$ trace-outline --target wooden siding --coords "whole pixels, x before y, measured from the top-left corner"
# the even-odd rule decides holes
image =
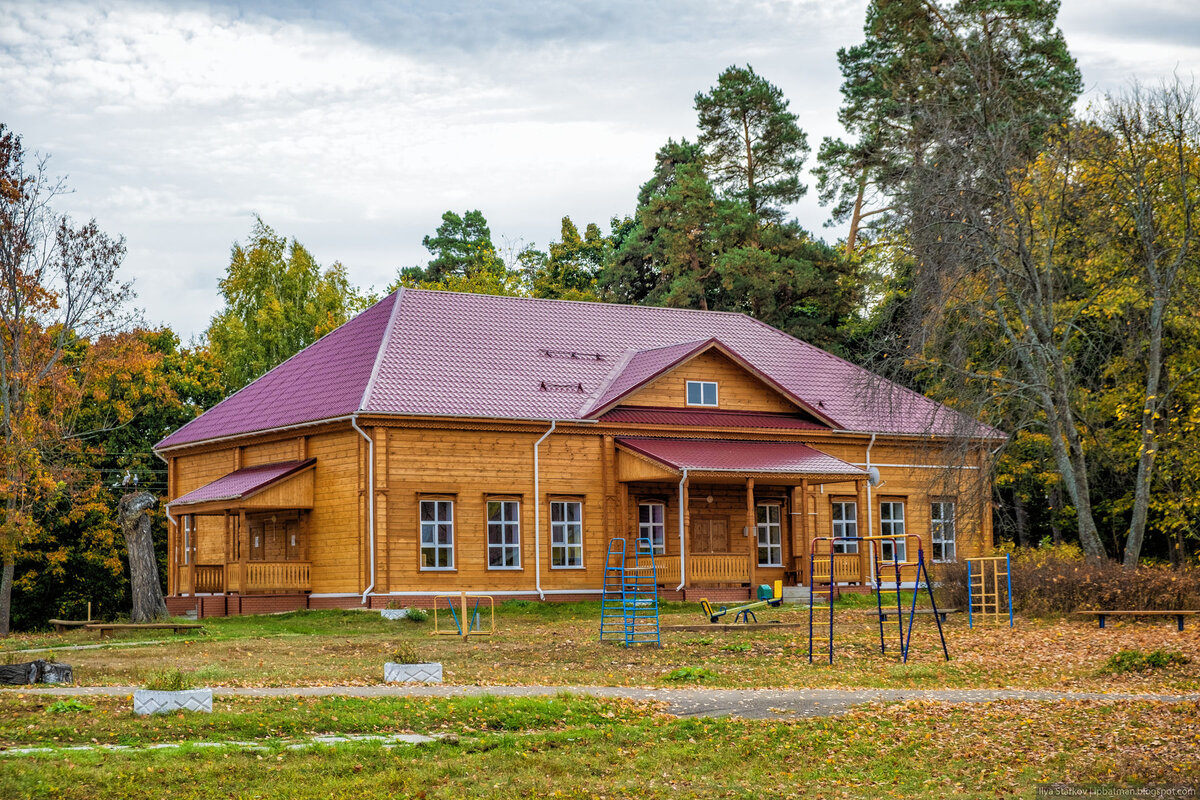
[[[795,413],[799,408],[772,387],[723,354],[710,350],[679,366],[627,397],[620,405],[686,408],[686,381],[714,381],[718,383],[718,409]]]
[[[678,479],[641,459],[617,451],[612,434],[638,434],[636,426],[624,430],[564,424],[541,444],[541,496],[533,497],[533,446],[547,426],[460,421],[380,420],[362,423],[375,441],[377,545],[376,593],[396,593],[470,590],[527,591],[534,590],[534,502],[540,503],[542,588],[559,592],[600,588],[608,537],[637,537],[639,501],[652,500],[664,503],[666,556],[677,559],[679,552]],[[243,466],[313,456],[311,511],[302,516],[311,591],[318,594],[359,593],[370,583],[367,536],[367,444],[354,430],[347,427],[218,448],[211,445],[171,457],[172,495],[179,496]],[[698,524],[720,519],[725,531],[723,556],[746,559],[754,583],[770,583],[803,562],[809,537],[831,533],[831,497],[859,500],[854,482],[815,484],[802,491],[793,482],[757,476],[752,499],[781,503],[784,568],[759,568],[756,563],[756,537],[745,477],[690,478],[685,523],[689,549]],[[975,555],[990,547],[990,506],[971,500],[988,494],[972,482],[978,471],[928,469],[932,454],[919,445],[880,437],[871,452],[872,463],[879,466],[883,485],[871,491],[871,510],[859,512],[860,531],[878,534],[881,497],[904,499],[908,532],[920,534],[930,556],[929,502],[944,498],[956,501],[958,559]],[[451,571],[421,570],[419,558],[419,500],[424,494],[453,498],[455,518],[455,568]],[[495,495],[519,501],[521,569],[488,569],[486,502]],[[583,504],[583,569],[556,569],[551,566],[551,501],[558,496],[577,499]],[[865,463],[867,437],[811,432],[789,434],[746,431],[741,437],[800,441],[859,466]],[[198,516],[197,564],[223,564],[226,550],[225,520],[219,516]],[[719,353],[699,357],[720,361],[763,398],[779,396]],[[683,374],[673,374],[658,381],[677,380],[679,406],[684,402]],[[274,550],[260,556],[270,562],[283,558]],[[722,382],[722,406],[731,398]],[[959,476],[947,486],[946,474]],[[704,431],[676,431],[693,436]]]

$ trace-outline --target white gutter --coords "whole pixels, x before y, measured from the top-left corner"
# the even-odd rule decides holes
[[[685,555],[685,485],[688,479],[688,469],[683,467],[682,476],[679,485],[679,509],[678,513],[679,521],[680,567],[681,583],[676,587],[676,591],[682,591],[686,582]]]
[[[867,503],[868,523],[867,536],[873,536],[873,515],[872,486],[870,478],[871,462],[871,451],[876,439],[876,434],[872,432],[871,437],[866,450],[866,457],[865,470],[868,474],[867,481]],[[873,581],[876,579],[874,562],[873,558],[870,562],[871,577]]]
[[[540,558],[541,554],[540,543],[540,483],[539,460],[539,446],[556,428],[557,420],[550,420],[551,426],[534,444],[534,499],[535,521],[535,588],[541,600],[545,600],[545,592],[541,589],[540,574]]]
[[[368,596],[372,593],[376,582],[376,568],[375,549],[376,527],[374,503],[375,489],[375,478],[374,474],[375,458],[375,444],[373,440],[357,423],[357,415],[351,415],[350,420],[351,426],[368,442],[368,532],[370,575],[370,583],[362,594],[361,599],[362,604],[366,605]]]

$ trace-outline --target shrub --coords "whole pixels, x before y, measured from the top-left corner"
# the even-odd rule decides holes
[[[412,623],[421,623],[427,621],[430,615],[427,610],[415,607],[409,607],[404,618],[405,619]]]
[[[1077,545],[1060,545],[1015,550],[1012,554],[1011,571],[1014,611],[1027,616],[1044,616],[1070,613],[1079,610],[1167,610],[1200,608],[1200,567],[1193,566],[1177,569],[1164,565],[1142,565],[1134,570],[1127,570],[1119,563],[1108,560],[1097,562],[1084,559]],[[939,584],[937,599],[940,605],[965,609],[967,602],[967,573],[965,563],[936,564],[934,578]]]
[[[1160,648],[1147,653],[1139,650],[1122,650],[1110,657],[1101,670],[1102,673],[1117,674],[1143,671],[1174,666],[1181,666],[1189,663],[1190,659],[1177,651],[1167,651]]]
[[[696,681],[702,681],[717,677],[714,673],[703,667],[680,667],[666,674],[663,679],[677,682]]]
[[[47,712],[56,714],[91,711],[93,707],[87,705],[75,698],[70,698],[57,701],[46,708]]]
[[[409,664],[422,663],[422,659],[416,646],[410,642],[400,642],[393,650],[390,660],[394,663]]]
[[[726,645],[721,648],[724,651],[742,653],[748,652],[752,650],[752,645],[748,643],[743,642],[739,643],[735,643]]]
[[[180,691],[196,688],[196,684],[193,674],[174,668],[168,668],[149,673],[143,683],[143,688],[155,691]]]

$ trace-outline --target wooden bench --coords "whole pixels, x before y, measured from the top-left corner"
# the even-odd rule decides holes
[[[79,627],[83,627],[93,623],[89,620],[82,621],[74,620],[51,619],[47,621],[53,625],[57,633],[62,633],[66,632],[70,629]]]
[[[171,630],[175,633],[191,630],[203,631],[203,625],[196,623],[91,623],[85,625],[85,629],[98,631],[100,638],[111,636],[114,631],[123,630]]]
[[[1098,617],[1099,628],[1106,628],[1106,617],[1111,616],[1175,616],[1177,624],[1177,630],[1184,631],[1184,617],[1200,613],[1198,610],[1160,610],[1144,611],[1122,610],[1087,610],[1074,612],[1083,615],[1090,615]]]
[[[866,612],[869,616],[880,618],[884,622],[888,621],[889,616],[893,616],[898,612],[886,609],[882,611],[874,610]],[[959,609],[951,608],[945,609],[938,609],[937,614],[941,622],[946,622],[947,614],[960,613]],[[931,615],[934,613],[933,609],[916,609],[914,614],[921,615]],[[910,612],[906,610],[901,613],[901,617],[907,616]]]

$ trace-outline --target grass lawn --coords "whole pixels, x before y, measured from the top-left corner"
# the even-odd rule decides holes
[[[567,697],[500,701],[484,698],[421,701],[398,699],[219,700],[214,714],[135,719],[119,699],[89,700],[90,710],[50,712],[51,697],[0,701],[0,740],[8,747],[33,743],[60,746],[83,741],[136,743],[236,739],[259,746],[187,747],[181,749],[63,750],[37,755],[0,754],[0,796],[42,798],[186,798],[565,797],[958,797],[1031,796],[1035,784],[1049,781],[1098,785],[1193,785],[1200,781],[1200,710],[1195,703],[1004,702],[973,706],[921,703],[869,706],[838,718],[780,722],[669,718],[646,704]],[[372,742],[288,749],[287,745],[314,733],[412,731],[445,736],[434,743],[388,748]]]
[[[968,628],[964,615],[953,615],[945,628],[952,660],[943,662],[934,622],[928,617],[918,618],[908,665],[878,651],[878,627],[872,624],[860,598],[838,605],[834,665],[808,663],[807,628],[744,632],[663,632],[663,648],[628,648],[598,641],[598,603],[545,604],[505,603],[496,608],[497,635],[464,642],[455,637],[432,637],[432,622],[386,621],[376,614],[359,611],[316,611],[267,616],[205,619],[206,635],[163,636],[160,632],[141,633],[99,649],[53,652],[53,656],[73,665],[77,683],[88,685],[127,685],[139,683],[148,672],[170,666],[196,670],[198,680],[210,686],[374,685],[382,681],[382,664],[399,641],[413,642],[424,659],[443,662],[447,683],[488,685],[507,684],[672,686],[690,683],[671,679],[671,673],[696,676],[689,682],[718,687],[1044,688],[1070,690],[1185,692],[1200,690],[1200,625],[1177,633],[1171,621],[1138,620],[1118,623],[1100,631],[1093,620],[1018,620],[1017,628]],[[1101,672],[1105,661],[1120,650],[1161,650],[1180,652],[1190,663],[1163,669],[1113,675]],[[11,661],[36,657],[3,652],[27,647],[98,643],[94,632],[77,631],[62,635],[18,635],[6,640],[0,656]],[[663,610],[663,624],[704,623],[697,604],[668,604]],[[766,610],[759,619],[807,623],[806,610]],[[166,643],[129,646],[148,639],[168,639]]]

